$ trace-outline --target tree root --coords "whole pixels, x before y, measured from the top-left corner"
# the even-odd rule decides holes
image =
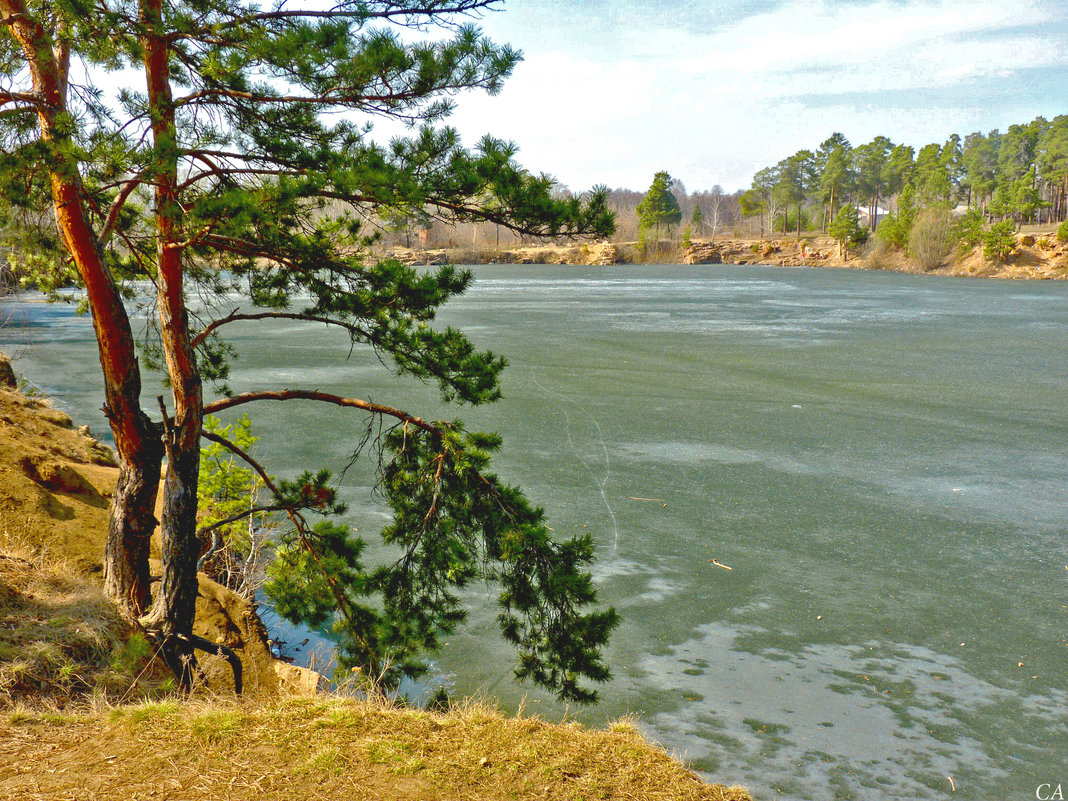
[[[235,695],[241,696],[243,691],[243,668],[240,659],[232,649],[220,643],[216,643],[196,635],[175,635],[165,636],[158,632],[145,632],[152,638],[160,641],[160,650],[165,662],[174,674],[183,692],[187,692],[192,689],[194,673],[202,679],[203,675],[198,668],[193,650],[199,650],[226,658],[233,674]]]

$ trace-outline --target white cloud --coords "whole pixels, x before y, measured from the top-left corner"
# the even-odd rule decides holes
[[[999,124],[997,115],[1033,108],[1048,115],[1068,112],[1055,97],[1028,98],[1029,86],[1020,84],[1018,108],[984,108],[984,86],[1019,74],[1021,67],[1062,74],[1068,66],[1068,14],[1059,3],[1016,0],[876,0],[869,2],[802,0],[782,4],[772,10],[724,21],[716,5],[707,11],[708,25],[694,23],[702,4],[681,0],[676,7],[631,0],[610,20],[616,6],[600,4],[598,20],[584,36],[581,2],[572,19],[578,30],[559,40],[538,33],[536,10],[544,4],[532,2],[523,7],[523,30],[502,29],[493,35],[526,51],[526,59],[498,98],[464,97],[454,123],[471,138],[485,131],[519,142],[523,164],[553,173],[576,189],[599,182],[643,188],[656,169],[668,169],[694,190],[720,183],[729,188],[747,185],[753,172],[802,147],[814,147],[832,131],[841,130],[857,143],[880,133],[918,146],[950,135],[1029,119],[1012,117]],[[486,21],[496,26],[508,19],[508,11]]]
[[[1019,25],[1022,19],[1034,26],[1048,19],[1030,4],[978,2],[934,3],[913,1],[905,4],[883,1],[860,6],[808,1],[745,19],[707,36],[662,31],[659,46],[666,47],[668,38],[675,38],[674,53],[686,54],[670,60],[667,68],[680,75],[726,77],[757,82],[755,86],[765,97],[783,97],[802,90],[839,92],[934,88],[1007,72],[1026,66],[1050,66],[1068,63],[1062,44],[1029,34],[1004,36],[998,32]]]

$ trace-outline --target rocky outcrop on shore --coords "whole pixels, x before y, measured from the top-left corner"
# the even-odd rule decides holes
[[[383,254],[410,265],[467,264],[540,264],[602,266],[630,262],[634,259],[626,254],[625,246],[609,243],[572,245],[535,245],[501,249],[466,249],[458,248],[431,250],[416,250],[405,248],[396,248]]]
[[[828,237],[818,236],[800,239],[721,239],[715,243],[705,242],[694,242],[682,255],[682,264],[717,264],[791,266],[840,266],[845,262],[838,257],[835,244]]]
[[[661,249],[655,258],[640,259],[636,243],[607,243],[572,245],[539,245],[497,250],[471,250],[457,249],[426,251],[396,249],[385,254],[410,264],[533,264],[591,266],[644,263],[707,265],[721,264],[866,269],[951,276],[1026,279],[1068,279],[1068,243],[1059,243],[1054,233],[1018,234],[1016,247],[1004,261],[994,262],[985,259],[979,247],[965,253],[952,253],[937,268],[925,270],[905,252],[870,247],[843,255],[834,239],[824,234],[810,234],[772,238],[719,238],[714,242],[697,240],[684,250]]]

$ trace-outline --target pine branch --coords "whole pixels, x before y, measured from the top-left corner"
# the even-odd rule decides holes
[[[333,404],[344,407],[358,408],[376,414],[390,416],[404,423],[410,424],[439,437],[445,432],[443,428],[406,413],[399,409],[381,404],[312,390],[285,390],[283,391],[265,391],[244,393],[205,404],[203,414],[212,414],[247,403],[269,400],[277,401],[298,400],[308,400]]]
[[[180,191],[185,191],[207,178],[214,177],[220,178],[238,175],[281,177],[291,177],[306,174],[305,170],[294,170],[282,169],[223,167],[217,167],[205,170],[187,177],[178,187]]]
[[[101,246],[105,245],[112,233],[118,220],[119,215],[129,197],[133,192],[143,181],[143,174],[139,174],[124,183],[120,191],[112,203],[99,236]]]
[[[201,437],[221,445],[232,452],[248,464],[257,473],[267,489],[276,497],[281,497],[281,492],[271,477],[262,466],[246,451],[239,446],[222,436],[206,430],[201,430]]]
[[[44,104],[44,100],[41,96],[31,93],[10,92],[2,91],[0,94],[0,106],[4,106],[13,103],[23,103],[28,104],[32,107],[36,107]]]
[[[197,560],[197,572],[202,571],[205,566],[219,550],[222,546],[222,539],[219,532],[221,527],[258,513],[282,511],[288,511],[293,508],[289,505],[276,504],[263,506],[253,507],[207,526],[200,527],[197,531],[198,538],[202,538],[208,534],[212,533],[212,543],[209,549]]]
[[[430,17],[440,24],[446,24],[446,20],[440,18],[444,15],[471,15],[499,4],[503,0],[430,0],[421,5],[409,6],[393,3],[383,3],[388,7],[378,11],[371,11],[363,4],[355,4],[348,8],[337,7],[324,11],[301,10],[279,10],[232,17],[227,23],[217,23],[189,32],[176,32],[168,36],[170,40],[200,39],[206,36],[218,36],[221,32],[235,28],[241,30],[252,23],[283,21],[290,22],[313,20],[350,20],[361,24],[368,20],[392,20],[419,17]],[[219,43],[228,43],[227,39]],[[422,22],[418,27],[426,25]]]
[[[211,333],[220,327],[229,323],[243,321],[254,321],[268,319],[284,319],[314,322],[341,327],[355,334],[364,336],[368,333],[358,327],[337,319],[291,312],[270,312],[251,314],[240,313],[236,310],[225,317],[212,321],[194,338],[192,344],[194,348],[199,347]]]

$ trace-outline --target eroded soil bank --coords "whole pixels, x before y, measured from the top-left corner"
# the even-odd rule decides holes
[[[667,244],[643,257],[634,242],[539,245],[502,249],[457,249],[435,250],[393,249],[382,253],[412,264],[452,263],[457,264],[567,264],[591,266],[649,263],[717,264],[830,267],[857,269],[871,269],[950,276],[1047,280],[1068,278],[1068,244],[1059,243],[1052,231],[1018,233],[1016,249],[1003,261],[988,261],[978,247],[965,253],[953,253],[935,268],[926,270],[902,252],[877,253],[870,249],[843,255],[833,238],[822,234],[752,238],[718,237],[715,243],[696,239],[687,249]]]

